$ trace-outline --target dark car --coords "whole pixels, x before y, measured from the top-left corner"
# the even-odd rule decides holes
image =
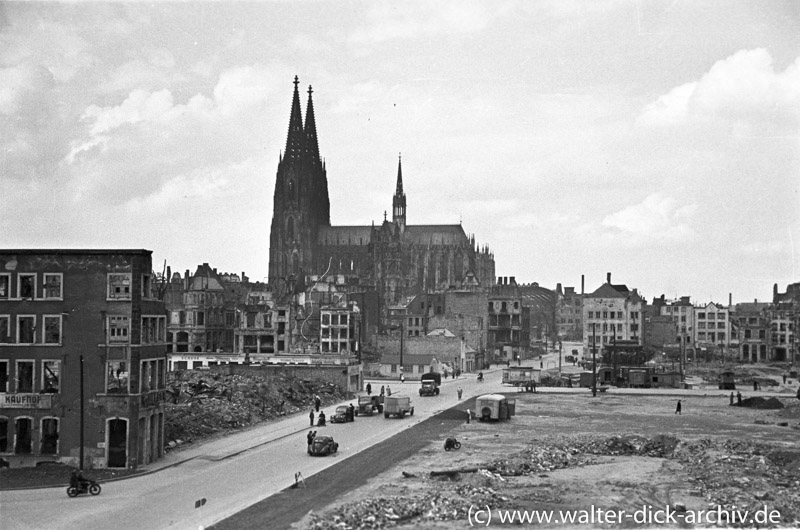
[[[319,435],[314,438],[312,442],[308,447],[308,454],[314,456],[325,456],[338,451],[339,444],[334,441],[333,437]]]
[[[354,420],[353,414],[348,406],[340,406],[336,408],[334,415],[333,415],[330,420],[333,423],[342,423],[355,421]]]

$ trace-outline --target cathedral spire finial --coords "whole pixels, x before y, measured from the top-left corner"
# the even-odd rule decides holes
[[[299,80],[297,74],[294,79],[294,89],[290,120],[285,153],[285,159],[292,161],[299,160],[303,149],[303,125],[300,107],[298,86]]]

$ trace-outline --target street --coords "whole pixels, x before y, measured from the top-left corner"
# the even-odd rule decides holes
[[[228,451],[220,451],[217,443],[208,453],[155,473],[102,484],[102,492],[99,497],[82,496],[68,499],[64,487],[0,492],[4,527],[19,529],[60,528],[105,529],[110,528],[160,528],[193,529],[208,526],[284,489],[293,483],[296,471],[308,478],[326,468],[351,457],[457,403],[456,388],[461,387],[465,393],[463,401],[474,395],[501,390],[500,371],[486,372],[486,382],[478,384],[474,374],[444,382],[440,396],[419,398],[417,381],[390,382],[394,395],[410,395],[415,409],[414,416],[386,419],[381,414],[370,417],[359,416],[354,423],[331,424],[323,428],[314,428],[321,434],[332,435],[340,445],[338,454],[314,459],[306,454],[307,417],[293,417],[255,429],[247,444],[231,444]],[[270,430],[286,429],[285,421],[289,423],[291,434],[268,442]],[[328,407],[325,412],[330,416],[335,407]]]

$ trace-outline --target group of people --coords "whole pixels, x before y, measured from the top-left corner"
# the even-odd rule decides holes
[[[316,425],[321,427],[326,425],[326,417],[324,411],[320,411],[318,416]],[[309,414],[310,421],[310,425],[313,427],[315,424],[315,413],[312,409]]]
[[[391,387],[382,385],[380,391],[380,395],[382,396],[386,395],[391,396]],[[365,388],[367,393],[367,395],[371,395],[372,391],[372,387],[370,383],[367,383]],[[401,383],[404,379],[405,378],[401,378]]]

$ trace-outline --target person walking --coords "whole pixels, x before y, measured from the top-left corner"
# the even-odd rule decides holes
[[[386,394],[387,396],[391,396],[391,390],[390,386],[387,385],[386,390]]]
[[[758,383],[754,378],[753,385],[753,390],[756,391],[758,390]]]
[[[681,400],[678,400],[677,403],[676,407],[675,414],[680,415],[682,415],[682,409]]]
[[[740,406],[742,405],[742,396],[740,391],[737,391],[736,398],[737,396],[737,405]]]
[[[380,391],[380,396],[384,396],[385,394],[385,387],[386,386],[382,385]]]
[[[733,406],[734,404],[734,394],[732,391],[730,394],[730,406]]]
[[[310,422],[310,426],[313,427],[314,425],[314,421],[315,417],[314,410],[312,409],[309,414]]]
[[[371,395],[372,388],[370,383],[367,383],[366,387],[366,391],[369,397],[370,394]]]
[[[320,397],[317,395],[316,394],[314,400],[315,404],[315,408],[317,412],[319,412],[321,401]]]
[[[312,430],[311,429],[307,435],[307,445],[310,446],[311,446],[312,443],[316,433]]]
[[[458,399],[460,400],[462,397],[462,388],[459,387],[457,390]]]

